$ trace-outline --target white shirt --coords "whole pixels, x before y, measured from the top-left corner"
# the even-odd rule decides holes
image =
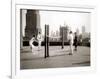
[[[73,43],[73,34],[69,34],[69,37],[70,43],[74,44]]]

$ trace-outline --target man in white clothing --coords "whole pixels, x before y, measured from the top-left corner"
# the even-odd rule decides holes
[[[70,47],[70,51],[69,55],[72,55],[73,53],[73,35],[72,31],[70,31],[69,36],[69,41]]]
[[[42,49],[41,48],[42,36],[40,31],[37,36],[38,44],[38,50]]]

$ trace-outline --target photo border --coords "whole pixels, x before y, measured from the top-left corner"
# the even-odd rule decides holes
[[[12,45],[11,43],[12,47],[12,51],[11,49],[12,53],[11,52],[12,56],[12,68],[11,73],[12,71],[11,75],[12,73],[12,79],[21,78],[27,79],[29,77],[39,77],[37,76],[41,77],[39,78],[44,77],[56,75],[61,75],[66,74],[64,75],[69,74],[70,76],[70,74],[74,75],[75,74],[83,73],[85,74],[86,72],[90,72],[88,73],[95,71],[96,67],[96,54],[94,53],[96,50],[95,46],[96,46],[95,44],[96,40],[94,39],[96,36],[96,31],[94,26],[96,25],[95,22],[95,13],[96,15],[95,7],[85,7],[87,6],[81,7],[79,7],[75,6],[77,7],[70,5],[72,6],[58,6],[54,5],[56,6],[46,5],[42,5],[26,4],[12,4],[12,29],[11,27],[12,33]],[[79,67],[71,68],[73,67],[69,68],[58,68],[42,69],[38,69],[20,70],[20,9],[23,9],[21,8],[26,9],[40,9],[53,10],[60,11],[58,10],[65,11],[69,11],[73,12],[71,11],[75,12],[73,11],[82,12],[87,12],[91,13],[91,66],[89,67]]]

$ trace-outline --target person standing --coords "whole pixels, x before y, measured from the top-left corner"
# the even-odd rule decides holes
[[[78,40],[77,33],[75,31],[74,43],[75,49],[73,50],[77,51]]]
[[[73,53],[73,35],[72,31],[70,31],[69,36],[69,41],[70,47],[70,51],[69,55],[72,55]]]
[[[38,44],[38,50],[42,49],[41,48],[42,36],[40,31],[37,36]]]

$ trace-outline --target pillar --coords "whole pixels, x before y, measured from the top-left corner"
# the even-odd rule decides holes
[[[44,58],[50,57],[49,56],[49,36],[48,38],[49,34],[49,25],[45,25],[45,42],[44,40],[45,44],[45,51]]]

